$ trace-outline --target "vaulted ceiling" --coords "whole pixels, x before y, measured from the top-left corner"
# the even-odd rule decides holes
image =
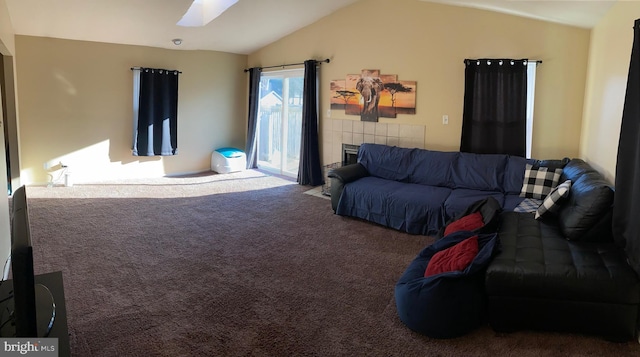
[[[175,25],[191,4],[193,0],[6,0],[15,34],[136,45],[166,48],[212,50],[242,54],[248,54],[359,0],[241,0],[205,27],[183,27]],[[592,1],[570,0],[559,1],[529,0],[514,1],[506,0],[415,0],[444,3],[452,5],[480,8],[588,28],[592,27],[616,0],[598,0]],[[183,39],[182,44],[178,48],[171,41],[176,38]]]

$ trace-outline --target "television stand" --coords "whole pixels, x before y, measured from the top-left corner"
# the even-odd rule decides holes
[[[60,357],[70,356],[70,351],[65,299],[63,285],[62,272],[59,271],[50,273],[35,275],[36,307],[37,313],[38,333],[38,337],[58,338],[58,349]],[[2,315],[2,322],[4,323],[8,317],[7,311],[13,311],[13,298],[8,298],[13,289],[13,284],[12,280],[6,280],[0,286],[0,311],[5,311]],[[10,322],[0,328],[0,337],[13,338],[15,334],[15,329]]]

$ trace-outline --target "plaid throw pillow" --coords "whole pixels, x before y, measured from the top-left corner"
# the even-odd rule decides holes
[[[546,167],[534,167],[530,164],[526,164],[525,176],[522,189],[520,195],[520,197],[543,199],[550,193],[552,189],[556,187],[560,178],[562,172],[561,168],[553,169]]]
[[[572,180],[567,180],[559,185],[549,193],[549,194],[538,208],[536,212],[535,219],[540,219],[541,217],[549,212],[553,213],[557,212],[563,199],[569,195]]]

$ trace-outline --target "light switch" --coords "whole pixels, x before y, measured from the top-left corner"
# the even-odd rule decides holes
[[[443,115],[442,117],[442,121],[443,125],[448,125],[449,121],[449,119],[448,115]]]

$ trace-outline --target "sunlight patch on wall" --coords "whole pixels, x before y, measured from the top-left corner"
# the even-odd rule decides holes
[[[77,90],[73,84],[59,72],[55,72],[57,73],[54,73],[54,77],[60,84],[62,89],[68,94],[74,96],[77,94]]]

